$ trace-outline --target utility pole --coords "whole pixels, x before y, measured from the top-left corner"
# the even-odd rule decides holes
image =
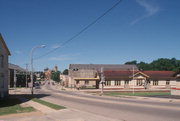
[[[133,68],[133,96],[134,94],[134,85],[135,87],[134,80],[134,65]]]
[[[28,68],[28,64],[26,64],[26,89],[28,86],[28,82],[27,78]]]
[[[44,45],[39,45],[41,46],[37,46],[33,47],[30,53],[30,58],[31,72],[31,94],[33,95],[34,94],[33,89],[33,54],[35,50],[35,49],[40,48],[44,48],[46,46]]]
[[[103,93],[103,91],[105,80],[103,67],[101,67],[101,79],[100,84],[102,85],[101,90],[101,96]]]

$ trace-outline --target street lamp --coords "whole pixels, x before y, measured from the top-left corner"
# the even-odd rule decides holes
[[[30,53],[30,58],[31,72],[31,93],[33,96],[33,51],[34,53],[35,49],[40,48],[44,48],[46,46],[44,45],[39,45],[41,46],[37,46],[33,47]]]

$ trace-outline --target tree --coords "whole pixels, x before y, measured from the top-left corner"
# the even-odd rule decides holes
[[[68,69],[65,69],[63,72],[64,75],[68,75]]]
[[[137,64],[137,66],[139,69],[140,70],[152,70],[152,66],[150,64],[143,62],[141,62]]]
[[[60,71],[56,71],[58,72],[52,72],[51,75],[51,79],[57,82],[60,82]]]
[[[136,65],[137,65],[137,61],[135,60],[127,62],[124,64]]]
[[[130,64],[137,65],[137,66],[139,69],[140,70],[152,70],[167,71],[176,71],[176,72],[180,71],[180,60],[178,60],[175,58],[170,59],[166,58],[160,58],[158,59],[151,62],[152,63],[147,63],[143,62],[137,63],[137,61],[135,60],[124,63],[126,64]]]

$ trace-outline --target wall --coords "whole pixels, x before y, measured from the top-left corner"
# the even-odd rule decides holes
[[[5,48],[4,48],[2,43],[0,40],[0,55],[3,55],[4,57],[3,67],[4,68],[0,67],[0,75],[4,75],[4,83],[3,80],[0,80],[0,98],[6,97],[8,94],[8,53],[7,53]]]
[[[121,80],[121,85],[117,86],[115,85],[115,81],[117,80],[111,80],[110,83],[112,85],[104,86],[104,88],[109,89],[119,89],[117,88],[122,89],[133,89],[131,88],[138,89],[145,89],[144,85],[140,86],[137,85],[137,80],[131,80],[129,81],[129,85],[125,86],[125,80]],[[167,88],[166,81],[167,80],[160,80],[158,81],[158,85],[153,85],[153,80],[151,80],[150,83],[150,88],[148,89],[167,89],[174,88],[176,85],[176,81],[174,80],[170,80],[170,84]],[[146,80],[143,80],[143,84],[145,81]]]
[[[171,95],[179,95],[180,97],[180,80],[177,80],[176,83],[176,87],[171,90]]]
[[[78,70],[69,70],[69,80],[68,87],[75,87],[76,83],[77,82],[73,79],[76,78],[95,78],[99,75],[97,75],[97,71],[96,70],[84,69],[80,69]],[[81,82],[82,84],[81,85],[85,84],[82,82]],[[90,81],[89,81],[90,83],[92,82]],[[95,84],[93,83],[92,83],[93,85]]]

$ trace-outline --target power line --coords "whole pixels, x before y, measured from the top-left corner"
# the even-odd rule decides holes
[[[80,31],[70,38],[62,43],[60,47],[55,48],[52,50],[51,50],[48,52],[36,58],[35,59],[35,60],[43,57],[55,51],[61,47],[65,45],[77,37],[89,28],[102,18],[108,13],[122,2],[122,0],[120,0],[116,3],[110,8],[101,15],[98,17],[96,19],[86,26]]]

